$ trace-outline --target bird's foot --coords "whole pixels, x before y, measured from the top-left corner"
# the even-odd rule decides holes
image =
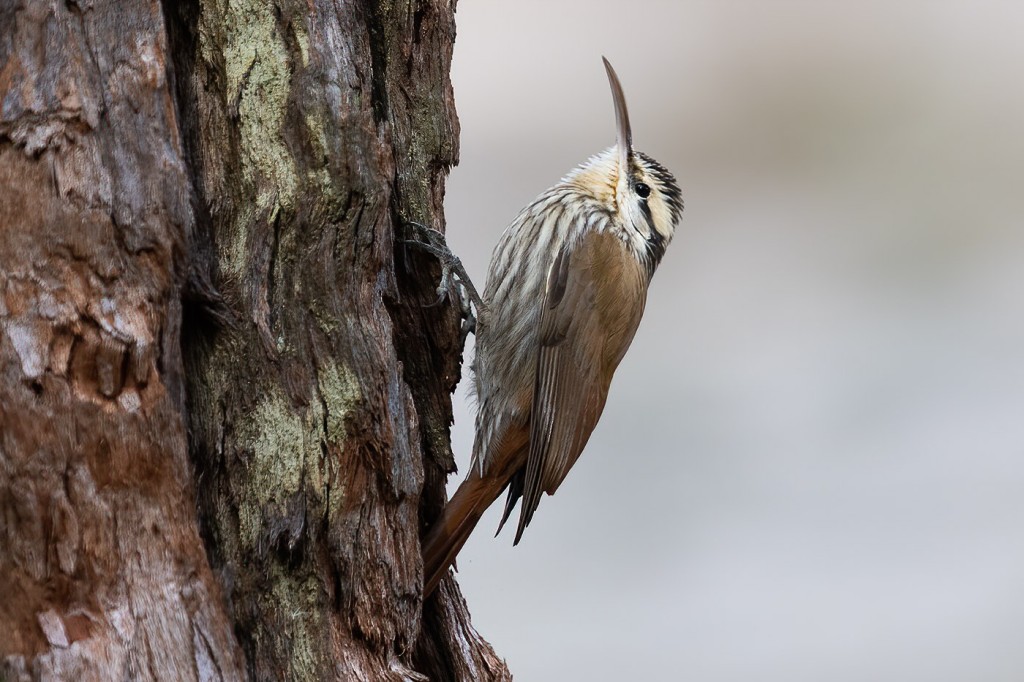
[[[484,309],[483,301],[470,279],[460,259],[452,253],[446,242],[445,235],[436,229],[411,221],[407,224],[414,229],[417,239],[407,239],[406,243],[420,248],[437,257],[442,269],[440,282],[437,288],[438,299],[432,305],[439,305],[447,298],[451,297],[458,306],[464,323],[462,329],[460,341],[464,342],[469,333],[475,333],[478,322],[478,317]]]

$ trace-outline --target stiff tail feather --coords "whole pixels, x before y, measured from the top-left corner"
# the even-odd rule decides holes
[[[462,483],[428,533],[423,543],[424,578],[424,597],[429,596],[437,586],[445,575],[485,511],[501,492],[502,488],[495,480],[472,475]]]

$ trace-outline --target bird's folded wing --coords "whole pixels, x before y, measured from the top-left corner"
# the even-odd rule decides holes
[[[595,269],[595,251],[606,247],[607,235],[591,233],[570,244],[564,244],[551,266],[539,321],[539,350],[531,417],[530,445],[526,468],[522,507],[516,538],[517,543],[537,508],[542,490],[553,494],[578,458],[597,422],[603,407],[607,384],[602,375],[603,337],[596,303],[599,272]]]

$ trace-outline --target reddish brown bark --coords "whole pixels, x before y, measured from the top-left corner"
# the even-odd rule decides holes
[[[76,5],[7,2],[0,11],[0,309],[0,499],[0,653],[7,678],[100,679],[238,679],[243,663],[199,537],[181,408],[182,376],[178,342],[183,256],[192,216],[188,201],[188,186],[165,69],[167,47],[159,3],[97,3],[86,10]]]
[[[453,466],[448,437],[451,392],[459,376],[458,316],[449,306],[431,307],[438,272],[431,260],[401,247],[403,224],[410,220],[441,226],[445,174],[456,159],[457,125],[448,73],[454,34],[453,6],[442,2],[217,1],[18,3],[0,0],[0,520],[0,677],[105,679],[509,679],[503,664],[472,629],[462,597],[450,585],[422,607],[419,531],[444,503],[444,473]]]

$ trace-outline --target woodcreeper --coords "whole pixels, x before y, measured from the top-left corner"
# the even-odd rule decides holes
[[[498,532],[521,497],[522,503],[514,544],[518,544],[540,501],[541,492],[554,493],[580,455],[603,410],[613,373],[630,345],[644,311],[649,283],[674,233],[683,208],[680,188],[672,174],[652,158],[634,149],[625,98],[616,72],[604,59],[616,113],[617,144],[580,165],[527,206],[503,233],[492,255],[483,297],[476,296],[479,320],[473,381],[479,407],[470,471],[424,539],[425,595],[429,595],[441,580],[487,507],[505,490],[509,491]]]

